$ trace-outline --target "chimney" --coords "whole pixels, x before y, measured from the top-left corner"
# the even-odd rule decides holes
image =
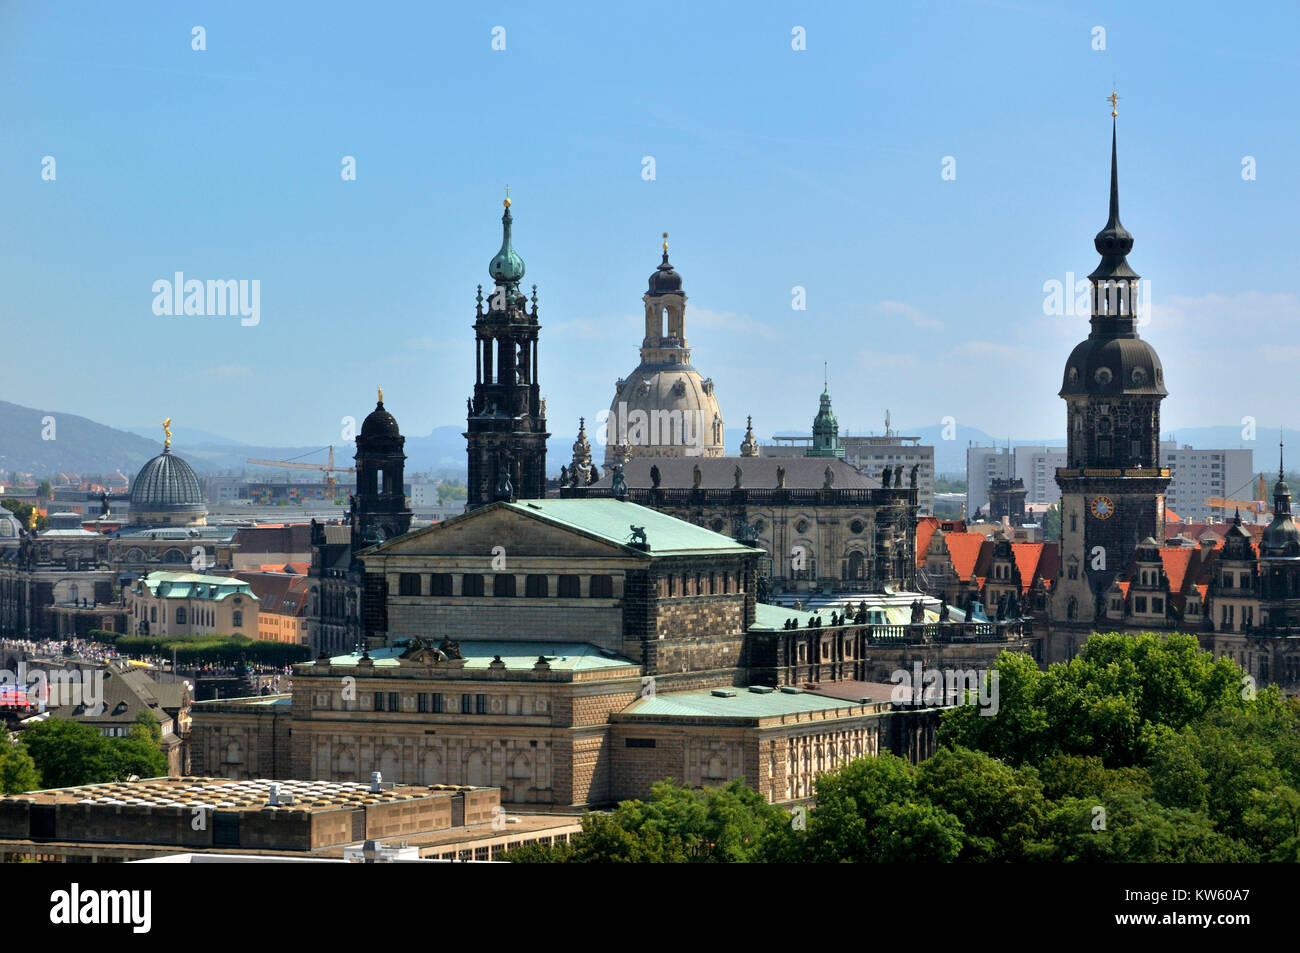
[[[268,802],[268,806],[279,806],[279,785],[275,783],[269,784]]]
[[[379,793],[382,789],[381,785],[382,777],[381,773],[378,771],[371,772],[370,781],[370,787],[369,789],[371,793]]]

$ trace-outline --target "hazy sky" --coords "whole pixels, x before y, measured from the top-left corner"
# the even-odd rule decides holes
[[[901,426],[926,426],[946,416],[999,435],[1043,437],[1063,432],[1062,363],[1087,330],[1086,316],[1044,316],[1044,282],[1086,275],[1098,262],[1091,238],[1105,224],[1112,82],[1118,86],[1122,218],[1137,240],[1129,262],[1150,282],[1154,316],[1144,331],[1166,366],[1164,430],[1258,418],[1261,426],[1300,422],[1298,256],[1300,16],[1295,9],[1147,3],[691,4],[259,3],[0,2],[0,312],[7,354],[0,398],[129,426],[163,418],[256,443],[339,443],[340,418],[369,411],[377,384],[407,434],[461,422],[473,379],[474,293],[499,245],[502,187],[511,185],[517,246],[542,302],[540,370],[553,432],[566,433],[610,404],[614,381],[637,365],[643,294],[665,230],[688,297],[686,329],[696,368],[714,379],[729,432],[752,413],[759,435],[811,425],[826,360],[842,428],[879,429],[886,406]],[[259,281],[260,318],[154,315],[155,280],[185,278]],[[806,288],[807,310],[791,309],[793,287]],[[342,179],[343,156],[355,157],[356,181]],[[1254,156],[1256,179],[1243,180],[1243,157]],[[792,50],[793,28],[803,27],[807,49]],[[504,27],[505,50],[493,50],[494,27]]]

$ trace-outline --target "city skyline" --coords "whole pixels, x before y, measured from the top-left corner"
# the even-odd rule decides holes
[[[60,375],[19,363],[5,398],[127,427],[164,412],[189,425],[255,443],[338,444],[342,417],[363,415],[381,384],[408,434],[456,423],[473,382],[473,296],[500,241],[499,201],[511,183],[517,246],[541,300],[540,378],[552,433],[566,434],[610,405],[614,381],[631,371],[640,339],[640,297],[665,230],[688,297],[686,330],[699,371],[715,380],[730,443],[751,414],[762,437],[807,426],[825,362],[843,430],[878,431],[886,407],[908,428],[952,416],[959,424],[1037,440],[1065,433],[1056,377],[1087,316],[1043,314],[1047,283],[1082,279],[1092,265],[1091,237],[1105,220],[1107,93],[1118,86],[1120,174],[1136,269],[1151,282],[1152,315],[1142,334],[1160,350],[1169,374],[1165,431],[1254,416],[1262,427],[1289,420],[1300,393],[1279,392],[1247,362],[1284,373],[1300,356],[1285,334],[1300,305],[1283,277],[1296,249],[1282,213],[1296,186],[1279,172],[1297,133],[1273,122],[1266,89],[1298,64],[1280,44],[1207,79],[1195,71],[1198,57],[1234,60],[1233,26],[1187,14],[1155,27],[1110,12],[1022,11],[973,3],[926,21],[933,32],[890,47],[849,9],[815,16],[762,14],[741,25],[693,10],[691,31],[621,20],[616,12],[559,30],[528,10],[430,15],[407,7],[400,36],[390,20],[347,30],[246,8],[207,17],[200,51],[190,33],[204,15],[132,11],[6,11],[4,104],[21,118],[1,167],[11,182],[10,230],[0,246],[5,319],[61,329]],[[154,283],[174,276],[261,283],[259,319],[156,315]],[[631,48],[646,69],[594,89],[583,82]],[[106,414],[100,372],[109,365],[131,372],[133,388]],[[572,44],[590,54],[580,75],[560,52]],[[1028,85],[1023,72],[1059,62],[1066,67]],[[47,117],[87,114],[74,135]],[[962,84],[962,56],[979,69],[979,84]],[[42,68],[78,56],[82,73]],[[490,140],[503,123],[513,130],[505,149]],[[1243,179],[1244,157],[1258,161],[1258,179]],[[863,66],[858,39],[876,54]],[[689,94],[707,80],[710,97]]]

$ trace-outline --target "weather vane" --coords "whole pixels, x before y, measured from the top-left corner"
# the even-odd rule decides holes
[[[1112,107],[1112,118],[1117,117],[1117,103],[1119,99],[1117,91],[1113,91],[1111,96],[1107,97],[1106,101],[1109,102]]]
[[[169,451],[170,447],[172,432],[170,428],[171,418],[169,417],[157,425],[164,427],[165,441],[164,443],[165,451]]]

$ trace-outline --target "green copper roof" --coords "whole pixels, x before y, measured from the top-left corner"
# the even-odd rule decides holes
[[[259,600],[248,583],[232,577],[207,575],[195,573],[165,572],[154,571],[139,581],[150,590],[151,594],[165,598],[200,598],[219,601],[230,595],[236,594],[243,595],[255,602]]]
[[[575,529],[621,545],[629,545],[632,524],[644,528],[650,556],[701,553],[723,553],[760,552],[754,548],[702,527],[634,503],[612,499],[540,499],[501,504],[551,523]]]
[[[522,259],[512,246],[511,233],[512,217],[508,198],[502,219],[503,227],[503,240],[501,248],[491,261],[489,267],[490,275],[498,284],[510,290],[517,290],[518,283],[524,277],[525,267]]]
[[[783,629],[785,621],[792,617],[798,619],[801,627],[807,627],[815,617],[821,618],[824,624],[829,621],[829,613],[823,616],[818,613],[760,603],[756,603],[755,608],[755,623],[749,627],[751,631],[773,631]]]
[[[822,712],[859,707],[856,703],[805,692],[789,694],[777,689],[756,694],[746,687],[733,688],[734,697],[719,697],[710,690],[664,693],[639,699],[620,714],[669,718],[678,717],[732,717],[749,720],[815,712]]]
[[[820,395],[819,411],[813,422],[813,436],[812,445],[806,455],[812,457],[845,457],[845,450],[839,446],[838,435],[838,422],[832,411],[831,399],[827,390]]]

